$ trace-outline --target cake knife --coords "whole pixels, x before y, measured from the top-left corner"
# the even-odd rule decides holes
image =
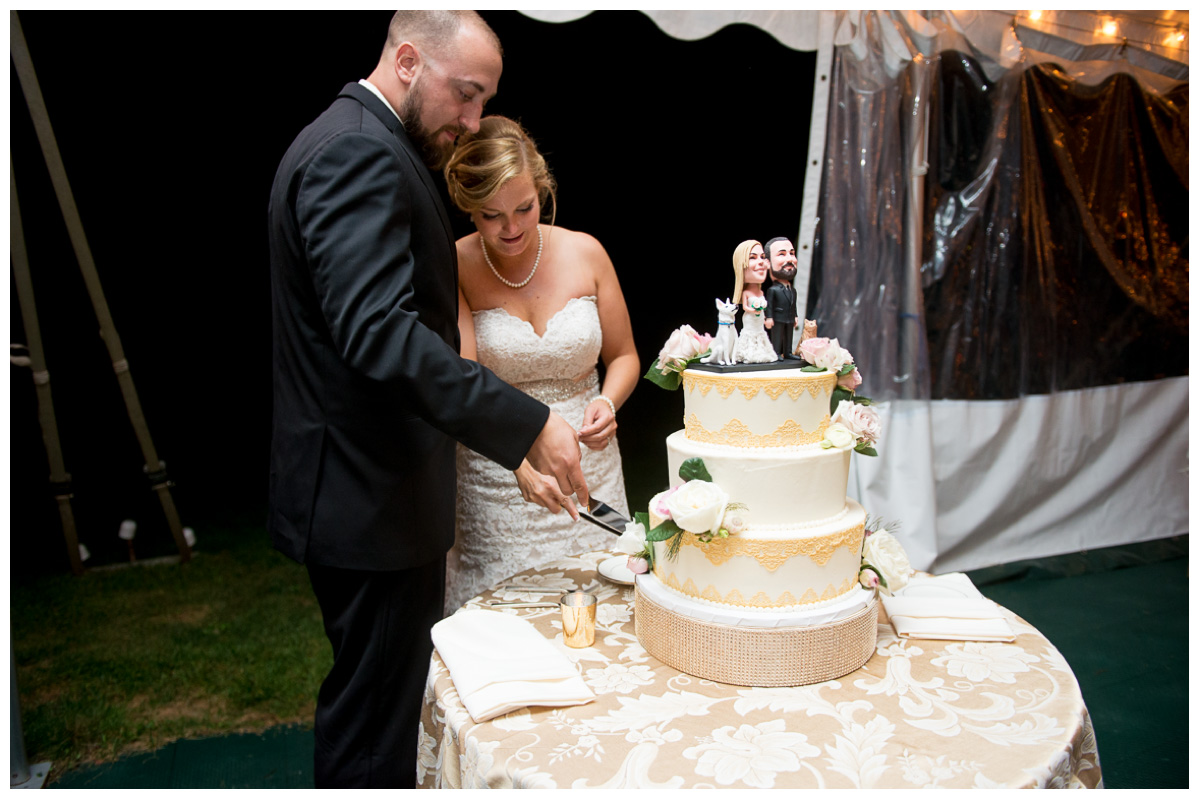
[[[618,536],[622,535],[629,521],[604,502],[594,497],[589,497],[588,511],[579,510],[579,515],[590,522]]]

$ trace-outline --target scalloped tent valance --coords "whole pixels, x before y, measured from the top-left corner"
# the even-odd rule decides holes
[[[1188,80],[1188,39],[1189,11],[1007,11],[971,10],[934,12],[982,51],[992,50],[998,60],[1016,45],[1068,61],[1127,61],[1136,66],[1176,80]],[[731,24],[739,23],[757,26],[790,48],[807,51],[819,50],[823,41],[820,17],[840,12],[800,10],[670,10],[666,11],[641,11],[670,36],[688,41],[704,38]],[[569,22],[588,16],[589,10],[522,11],[528,16],[547,22]],[[929,26],[927,17],[916,11],[883,11],[916,31]],[[839,13],[852,17],[865,12],[848,11]]]

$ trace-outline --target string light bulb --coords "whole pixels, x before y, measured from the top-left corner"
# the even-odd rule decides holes
[[[1116,20],[1111,18],[1107,18],[1102,22],[1101,31],[1102,34],[1109,37],[1116,37],[1118,30],[1118,25]]]

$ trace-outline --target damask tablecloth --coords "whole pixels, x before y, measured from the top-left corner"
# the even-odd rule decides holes
[[[755,688],[724,685],[682,674],[645,653],[634,634],[634,589],[600,579],[594,565],[612,554],[592,553],[521,573],[509,581],[567,591],[582,587],[599,596],[595,646],[576,650],[563,646],[560,614],[556,608],[505,610],[528,620],[572,661],[598,698],[590,704],[564,708],[529,707],[478,725],[469,717],[437,652],[432,657],[419,733],[418,784],[426,788],[896,788],[1099,787],[1101,774],[1093,728],[1073,672],[1056,648],[1026,621],[1004,611],[1018,638],[1012,643],[899,640],[888,622],[880,623],[875,653],[861,669],[836,680],[793,688]],[[558,597],[496,589],[470,601],[468,608],[484,608],[487,600],[551,601]]]

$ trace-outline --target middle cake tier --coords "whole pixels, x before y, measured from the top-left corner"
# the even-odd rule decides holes
[[[823,449],[818,446],[804,446],[752,449],[700,443],[687,438],[684,431],[677,431],[666,439],[671,487],[682,483],[679,472],[684,461],[691,458],[701,458],[713,481],[735,501],[746,506],[741,516],[758,532],[764,534],[774,529],[790,531],[835,522],[846,511],[846,492],[851,453],[849,449]]]
[[[689,533],[682,534],[677,554],[669,556],[667,542],[656,542],[653,576],[682,596],[721,606],[783,611],[829,604],[859,588],[858,580],[866,514],[860,505],[847,497],[842,515],[821,525],[768,532],[748,528],[735,535],[706,542]],[[662,522],[651,509],[651,527]]]

